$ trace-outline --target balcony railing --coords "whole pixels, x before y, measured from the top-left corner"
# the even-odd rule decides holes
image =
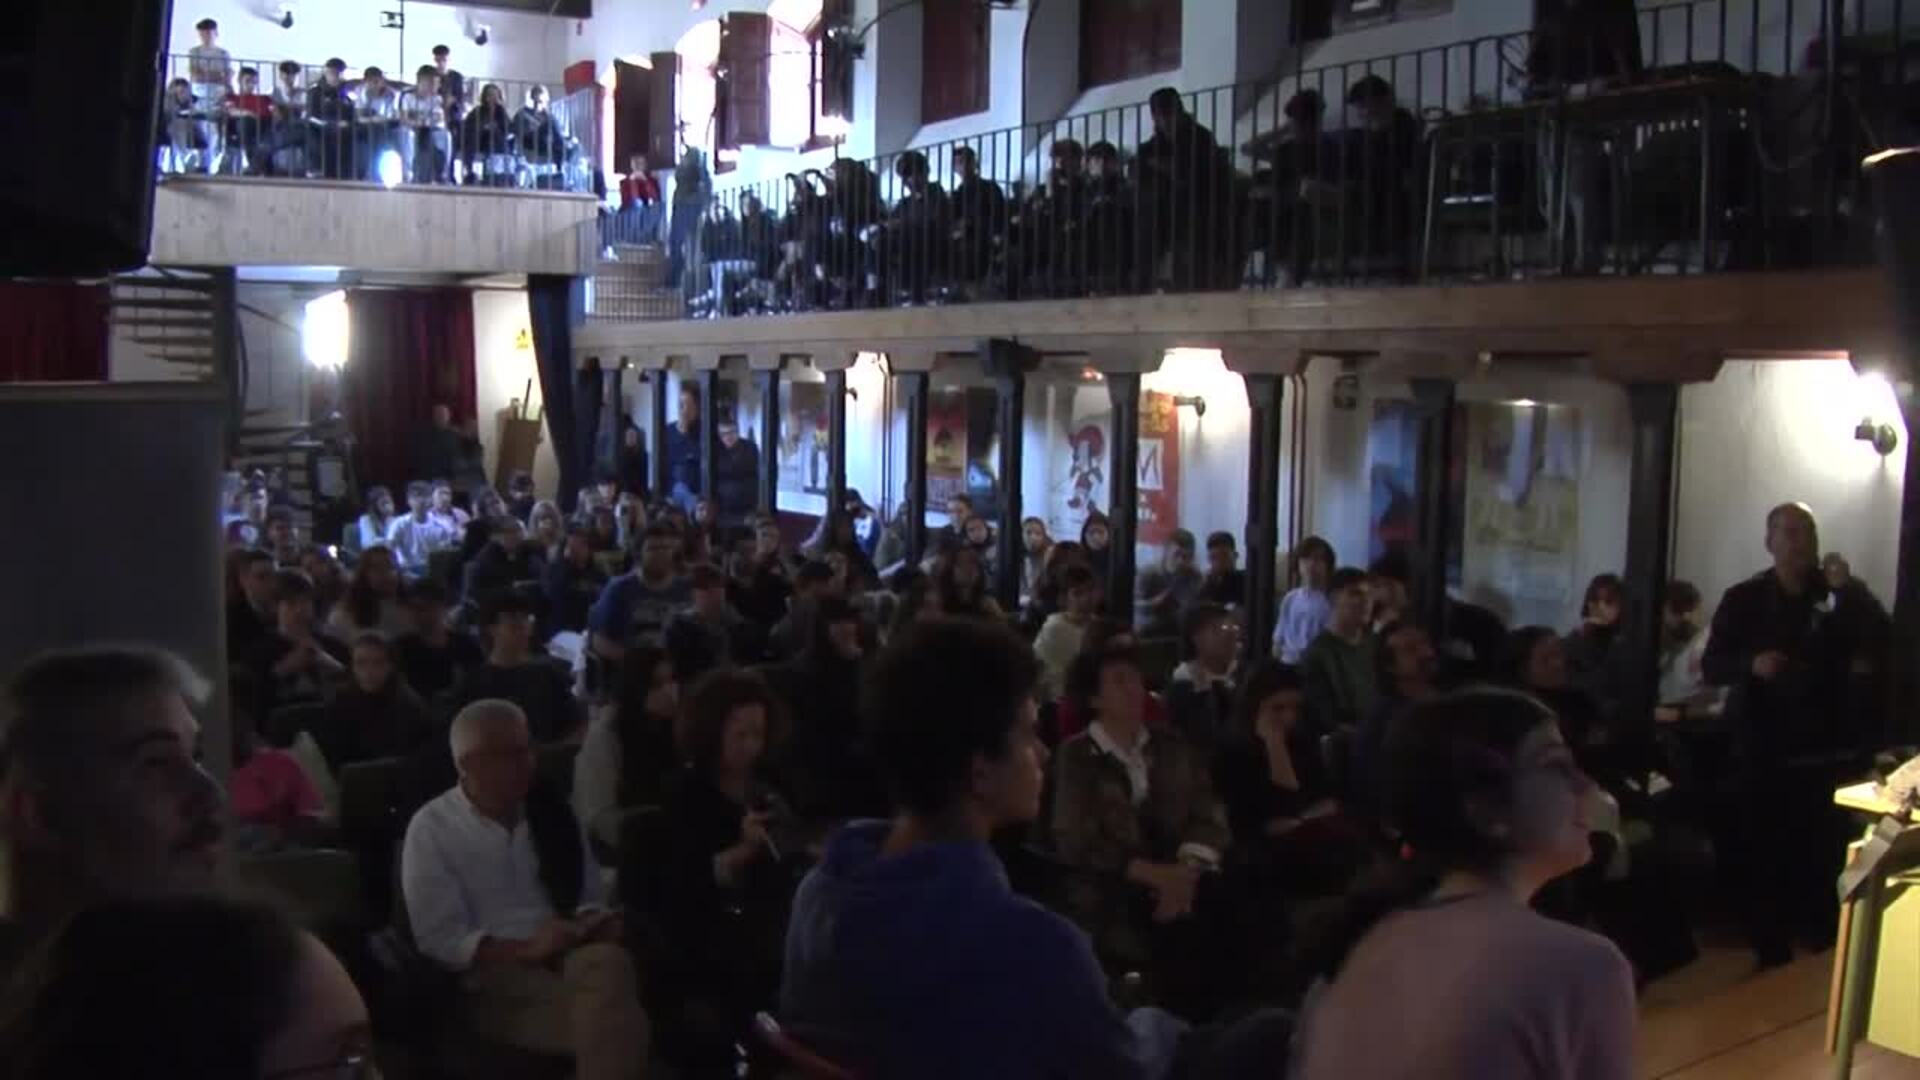
[[[561,97],[546,83],[467,76],[458,88],[422,81],[415,72],[393,72],[371,80],[367,70],[330,71],[324,66],[303,65],[283,71],[291,62],[233,60],[209,66],[187,55],[172,55],[159,113],[156,167],[160,173],[343,180],[386,184],[460,185],[591,193],[598,132],[598,93],[591,87]]]
[[[677,286],[690,313],[712,317],[889,306],[1339,284],[1501,280],[1567,274],[1693,273],[1866,261],[1873,227],[1857,163],[1874,148],[1913,138],[1920,110],[1920,0],[1840,4],[1838,0],[1687,0],[1647,6],[1615,25],[1597,18],[1361,60],[1296,68],[1274,82],[1201,91],[946,142],[723,189],[697,219],[669,229]],[[600,318],[658,318],[658,305],[599,305]]]

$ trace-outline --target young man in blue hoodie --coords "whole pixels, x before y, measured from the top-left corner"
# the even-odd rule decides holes
[[[1147,1076],[1134,1033],[1107,997],[1105,980],[1086,937],[1067,920],[1014,893],[988,839],[997,828],[1032,821],[1039,813],[1047,754],[1036,729],[1037,664],[1030,649],[1005,628],[972,621],[939,621],[915,625],[881,655],[867,685],[874,752],[894,795],[893,820],[855,822],[832,837],[822,862],[799,887],[789,931],[781,1006],[784,1023],[822,1035],[822,1046],[879,1079],[1078,1077],[1131,1080]]]

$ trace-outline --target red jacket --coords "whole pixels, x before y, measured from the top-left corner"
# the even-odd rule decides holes
[[[620,183],[621,209],[625,208],[636,203],[647,204],[658,202],[661,198],[661,191],[658,183],[651,175],[643,173],[634,173],[624,178]]]

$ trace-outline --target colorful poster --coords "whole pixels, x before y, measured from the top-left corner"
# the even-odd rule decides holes
[[[968,440],[967,435],[968,410],[965,391],[960,389],[945,389],[932,392],[929,401],[927,460],[929,510],[944,512],[948,498],[967,491]]]
[[[1056,538],[1078,540],[1087,517],[1094,512],[1106,513],[1109,505],[1108,470],[1111,462],[1110,449],[1111,416],[1108,395],[1103,387],[1080,387],[1073,390],[1064,430],[1055,429],[1054,436],[1065,444],[1049,454],[1049,492],[1047,522],[1050,533]]]
[[[782,380],[780,386],[782,421],[779,434],[779,488],[783,491],[824,495],[828,488],[830,467],[828,462],[829,434],[824,383],[813,383]]]
[[[1417,490],[1418,417],[1412,401],[1379,399],[1373,403],[1373,413],[1366,438],[1369,485],[1369,563],[1391,552],[1410,553],[1417,544],[1416,494]]]
[[[1468,410],[1469,448],[1465,470],[1464,577],[1472,585],[1468,598],[1491,608],[1515,625],[1562,625],[1571,615],[1577,598],[1576,563],[1579,540],[1580,413],[1570,406],[1472,405]]]
[[[1179,521],[1179,415],[1172,395],[1150,391],[1143,394],[1141,410],[1138,473],[1139,511],[1137,541],[1141,546],[1160,546],[1168,542]]]

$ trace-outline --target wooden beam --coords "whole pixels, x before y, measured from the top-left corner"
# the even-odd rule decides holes
[[[1895,342],[1892,306],[1884,276],[1873,268],[1768,273],[1568,279],[1503,284],[1229,292],[802,314],[772,318],[640,323],[593,322],[576,330],[577,349],[717,347],[739,352],[766,346],[851,353],[911,346],[966,353],[982,337],[1012,338],[1045,351],[1128,358],[1114,370],[1151,370],[1166,347],[1187,346],[1336,354],[1399,349],[1596,356],[1630,368],[1595,373],[1622,382],[1668,379],[1657,359],[1689,354],[1803,356],[1849,352],[1891,352]]]

